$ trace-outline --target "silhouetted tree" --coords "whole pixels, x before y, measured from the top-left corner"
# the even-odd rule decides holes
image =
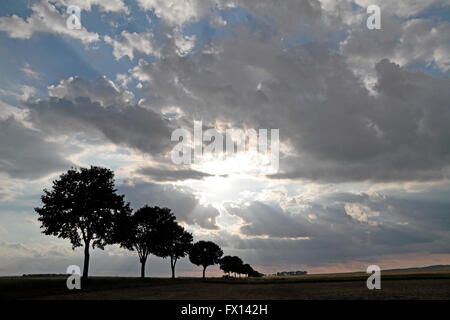
[[[130,250],[136,250],[138,254],[141,265],[141,278],[145,278],[145,265],[149,254],[157,250],[162,244],[166,230],[170,229],[175,222],[175,217],[169,208],[165,208],[144,206],[143,208],[138,209],[131,218],[126,229],[126,233],[122,234],[121,243],[122,246]]]
[[[242,259],[236,256],[233,256],[231,262],[232,272],[236,274],[241,274],[243,270],[242,269],[243,263]]]
[[[261,273],[255,270],[254,270],[249,274],[247,275],[250,277],[262,277],[265,276]]]
[[[225,273],[229,275],[232,271],[232,267],[233,257],[231,256],[225,256],[219,260],[219,266],[221,270]]]
[[[207,267],[211,265],[217,264],[219,262],[220,258],[223,254],[223,252],[220,247],[216,244],[210,241],[199,241],[193,245],[189,253],[189,260],[194,264],[198,266],[203,266],[203,278],[205,278],[205,272]]]
[[[255,272],[255,270],[248,264],[243,264],[241,268],[241,270],[242,274],[246,274],[245,275],[249,276]]]
[[[188,232],[181,226],[178,223],[174,222],[167,226],[161,239],[161,241],[153,253],[158,256],[163,258],[168,257],[170,258],[171,267],[172,271],[172,278],[175,278],[175,268],[177,260],[186,256],[189,252],[191,248],[193,239],[192,234]]]
[[[238,257],[236,256],[226,256],[221,259],[219,263],[220,267],[220,269],[229,274],[232,272],[236,274],[241,274],[242,272],[243,261]]]
[[[44,207],[35,209],[39,216],[38,220],[42,222],[43,233],[71,240],[73,249],[84,245],[84,258],[83,279],[87,279],[89,264],[89,247],[104,249],[105,246],[116,242],[115,237],[117,228],[124,222],[128,220],[131,213],[129,203],[124,203],[124,195],[118,195],[114,186],[114,174],[110,169],[91,166],[90,168],[70,169],[53,182],[52,190],[44,189],[44,194],[41,198]]]

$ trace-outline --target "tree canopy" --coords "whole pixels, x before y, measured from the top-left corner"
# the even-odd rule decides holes
[[[239,257],[235,256],[226,256],[222,258],[221,258],[219,262],[220,268],[223,272],[229,275],[232,273],[239,274],[244,274],[250,277],[260,277],[263,275],[262,274],[255,270],[248,264],[244,264],[242,260]]]
[[[170,258],[171,267],[172,271],[172,278],[175,278],[175,268],[177,260],[186,256],[189,252],[191,248],[192,244],[193,238],[192,234],[186,231],[182,226],[175,222],[174,223],[168,224],[162,235],[161,240],[156,248],[155,247],[153,253],[157,256],[165,258],[168,257]]]
[[[138,254],[141,265],[141,278],[145,277],[145,265],[148,255],[152,253],[158,253],[158,249],[163,245],[166,230],[169,230],[175,223],[175,216],[169,208],[161,208],[157,206],[153,207],[145,206],[136,211],[131,217],[127,227],[121,229],[125,231],[121,234],[121,245],[130,250],[136,250]]]
[[[88,275],[89,259],[89,247],[103,249],[106,245],[115,243],[117,231],[120,225],[129,219],[131,212],[129,203],[125,203],[123,195],[118,195],[114,185],[114,173],[106,168],[92,166],[88,168],[73,168],[62,174],[57,180],[53,181],[53,185],[51,190],[44,189],[44,195],[40,198],[44,206],[34,209],[39,216],[38,220],[42,223],[43,233],[47,235],[51,235],[70,240],[73,249],[84,245],[85,256],[84,261],[83,278],[86,279]]]
[[[203,278],[205,278],[205,272],[207,267],[215,264],[219,263],[220,257],[224,254],[220,247],[216,244],[210,241],[197,241],[192,247],[189,253],[189,260],[194,264],[198,266],[203,266]]]

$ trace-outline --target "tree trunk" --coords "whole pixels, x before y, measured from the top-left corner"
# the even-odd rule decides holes
[[[84,254],[84,262],[83,273],[83,277],[82,275],[83,280],[87,280],[88,276],[89,262],[90,254],[89,256],[89,251],[90,241],[86,241],[85,243]]]
[[[141,278],[145,278],[145,270],[146,258],[142,258],[141,261]]]
[[[205,279],[205,272],[207,267],[205,265],[203,268],[203,279]]]
[[[171,258],[171,263],[172,275],[172,279],[176,278],[175,277],[175,268],[176,260],[173,260],[172,256]]]

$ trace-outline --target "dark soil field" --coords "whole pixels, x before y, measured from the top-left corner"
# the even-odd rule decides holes
[[[65,277],[44,278],[38,277],[0,278],[0,299],[87,300],[121,300],[162,299],[177,300],[181,299],[198,300],[250,300],[254,299],[269,300],[281,299],[296,300],[336,299],[363,300],[381,300],[388,299],[401,300],[418,299],[422,300],[437,299],[450,299],[450,271],[434,271],[432,272],[396,272],[381,274],[381,290],[368,290],[366,286],[367,275],[362,273],[312,275],[293,277],[267,277],[256,279],[235,279],[211,278],[204,280],[197,278],[180,278],[176,279],[152,278],[92,277],[87,284],[83,284],[82,290],[67,290]]]

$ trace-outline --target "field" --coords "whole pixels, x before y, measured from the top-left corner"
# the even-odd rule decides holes
[[[387,299],[450,299],[450,270],[445,270],[417,270],[382,272],[381,281],[382,290],[368,290],[366,286],[367,275],[363,273],[329,274],[289,277],[239,278],[235,279],[211,278],[204,280],[197,278],[180,278],[176,279],[156,278],[94,277],[90,278],[88,283],[83,285],[83,289],[79,291],[69,291],[65,286],[66,277],[22,277],[0,278],[0,299],[44,299],[71,300],[85,299],[89,300],[106,299],[163,299],[218,300],[287,299],[291,300],[330,299],[374,299],[378,300]]]

